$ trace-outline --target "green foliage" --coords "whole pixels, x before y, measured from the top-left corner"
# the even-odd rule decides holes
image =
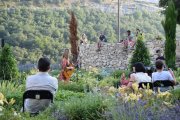
[[[0,38],[4,38],[6,43],[8,43],[11,47],[13,54],[17,61],[17,63],[37,63],[40,57],[45,56],[51,58],[52,63],[61,61],[62,57],[62,53],[65,48],[70,48],[69,39],[70,34],[68,25],[71,17],[69,9],[58,9],[54,10],[48,9],[32,9],[25,7],[17,7],[13,12],[13,10],[7,11],[9,10],[0,7]],[[117,15],[99,11],[94,9],[89,10],[85,8],[74,7],[72,9],[78,22],[78,33],[79,39],[85,32],[89,45],[97,42],[100,35],[98,32],[103,31],[109,43],[117,43]],[[153,40],[156,35],[164,36],[163,28],[160,23],[164,16],[160,16],[156,13],[152,13],[151,18],[150,20],[150,14],[146,11],[143,12],[143,14],[138,11],[137,12],[129,15],[130,16],[121,15],[120,24],[121,28],[121,39],[125,39],[123,34],[129,29],[130,29],[134,35],[136,32],[136,27],[143,31],[144,40]],[[136,14],[143,18],[142,19],[134,17]],[[178,25],[177,29],[177,33],[180,33],[180,28]],[[180,34],[177,34],[177,38],[180,38]],[[103,16],[104,19],[101,19],[100,16]]]
[[[168,6],[166,13],[165,21],[163,21],[161,22],[163,27],[164,27],[166,39],[165,47],[165,51],[166,63],[168,67],[169,68],[176,69],[176,63],[175,65],[176,59],[176,29],[177,17],[178,13],[175,9],[175,6],[173,2],[171,1]]]
[[[96,74],[94,77],[99,81],[103,80],[103,78],[104,76],[100,74]]]
[[[55,97],[54,100],[57,101],[62,101],[71,97],[74,97],[81,98],[85,97],[84,93],[80,93],[78,92],[76,93],[71,91],[63,90],[58,90],[56,94],[55,93]]]
[[[139,32],[138,38],[136,42],[136,46],[135,44],[136,49],[133,53],[133,54],[129,62],[130,62],[129,69],[132,70],[135,63],[140,62],[141,62],[146,66],[150,66],[151,64],[151,60],[149,51],[145,44],[143,40],[143,38],[140,34]]]
[[[91,94],[87,95],[87,96],[83,98],[79,98],[73,97],[67,101],[64,102],[65,106],[63,108],[64,110],[64,114],[68,115],[70,118],[71,119],[75,120],[84,119],[89,120],[93,119],[97,119],[101,118],[101,115],[97,114],[96,110],[97,111],[101,113],[102,113],[102,112],[106,107],[107,106],[103,106],[101,102],[102,98],[100,95],[92,94]],[[56,104],[60,107],[58,108],[62,108],[62,106],[59,105],[61,104]]]
[[[172,1],[173,3],[174,1],[175,8],[178,12],[177,21],[178,24],[180,24],[180,10],[179,5],[180,7],[180,1],[178,0],[160,0],[159,2],[159,6],[162,7],[166,8],[165,9],[163,12],[165,15],[167,11],[167,6],[170,4],[168,3]]]
[[[111,73],[111,77],[112,76],[115,78],[120,78],[124,72],[126,77],[128,76],[130,72],[129,71],[125,71],[121,70],[123,71],[116,71]]]
[[[133,13],[134,18],[139,20],[142,19],[142,12],[141,11],[137,11]]]
[[[4,46],[1,54],[0,55],[0,78],[4,79],[5,80],[12,80],[12,78],[16,78],[18,75],[18,70],[17,65],[11,51],[12,51],[9,45],[8,44],[4,44],[6,45]]]
[[[170,93],[172,94],[173,98],[174,98],[180,101],[180,86],[176,86],[178,87],[174,90],[171,90]]]
[[[66,82],[59,82],[59,86],[58,84],[59,88],[59,89],[64,90],[68,90],[76,92],[80,92],[89,91],[90,90],[89,85],[82,80],[78,80],[78,82],[71,82],[71,84],[66,84]]]

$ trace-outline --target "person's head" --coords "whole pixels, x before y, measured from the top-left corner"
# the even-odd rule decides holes
[[[157,50],[156,53],[159,58],[161,55],[161,51],[159,50]]]
[[[131,33],[130,29],[129,31],[128,29],[127,34],[130,35]]]
[[[136,30],[138,34],[140,31],[139,29]]]
[[[70,54],[71,54],[69,49],[65,49],[63,54],[63,58],[69,59]]]
[[[133,74],[133,72],[130,72],[128,76],[130,80],[131,77],[131,74]]]
[[[163,70],[164,68],[164,64],[162,60],[157,60],[155,64],[156,65],[156,69],[159,70]]]
[[[39,72],[46,72],[50,70],[50,66],[51,62],[49,58],[45,57],[41,58],[40,58],[38,62],[38,66]]]
[[[100,35],[101,33],[101,36],[103,36],[103,32],[101,31]]]
[[[82,38],[85,38],[86,35],[83,33]]]
[[[133,68],[133,72],[138,73],[136,72],[141,72],[145,73],[145,68],[143,63],[139,62],[137,63],[135,63]]]

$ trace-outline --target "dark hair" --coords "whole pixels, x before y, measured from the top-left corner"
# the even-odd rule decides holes
[[[136,72],[141,72],[145,73],[145,68],[143,63],[139,62],[137,63],[134,64],[134,65]]]
[[[41,58],[40,58],[38,63],[38,67],[39,71],[43,71],[44,72],[48,70],[50,66],[51,62],[49,58],[45,57]]]
[[[127,32],[131,33],[131,31],[129,29]]]
[[[158,53],[162,51],[158,50],[155,52]]]
[[[159,70],[161,70],[164,65],[164,64],[161,60],[157,60],[155,64],[156,65],[156,69]]]
[[[128,76],[130,79],[131,75],[132,73],[133,75],[133,72],[130,72]]]

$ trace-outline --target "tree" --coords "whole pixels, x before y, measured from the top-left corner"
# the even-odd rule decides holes
[[[166,14],[168,5],[169,5],[169,2],[173,1],[175,6],[175,8],[178,12],[177,23],[180,24],[180,6],[179,8],[180,4],[180,0],[160,0],[159,3],[159,7],[164,7],[166,10],[163,11],[164,14]]]
[[[173,2],[171,1],[169,4],[166,12],[165,21],[161,20],[163,21],[161,22],[164,29],[166,38],[165,47],[165,51],[166,63],[169,68],[175,69],[176,67],[175,68],[176,54],[176,26],[178,13],[175,9],[175,6]]]
[[[132,57],[129,62],[130,62],[129,69],[132,70],[135,63],[140,62],[141,62],[146,66],[150,66],[151,64],[151,59],[150,54],[148,49],[145,45],[144,40],[143,42],[143,38],[139,33],[138,38],[136,44],[136,49],[133,53]]]
[[[74,64],[77,60],[77,56],[79,55],[79,50],[78,43],[79,37],[77,36],[78,32],[77,27],[78,27],[78,23],[75,18],[74,13],[75,12],[71,11],[71,19],[69,27],[69,31],[71,36],[69,38],[71,46],[71,53],[75,55],[75,57],[74,55],[72,60]]]
[[[140,19],[138,20],[142,19],[142,12],[141,11],[137,11],[133,13],[133,15],[135,19]]]
[[[17,65],[14,58],[12,54],[12,51],[9,45],[7,44],[6,43],[2,50],[2,53],[0,55],[0,78],[4,79],[5,80],[12,80],[12,78],[16,78],[18,74],[18,70]]]

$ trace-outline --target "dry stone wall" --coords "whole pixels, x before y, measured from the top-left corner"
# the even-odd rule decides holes
[[[106,44],[102,44],[101,51],[97,52],[96,49],[96,44],[94,44],[80,45],[80,56],[82,56],[82,67],[86,67],[91,66],[95,68],[108,68],[120,70],[128,70],[129,62],[129,61],[132,56],[132,53],[135,51],[133,50],[127,49],[129,50],[123,50],[123,44],[121,43],[104,43]],[[149,50],[150,51],[152,64],[154,64],[157,57],[156,52],[156,50],[164,50],[165,46],[165,41],[163,40],[158,40],[154,41],[149,41],[145,42]],[[176,63],[177,67],[180,67],[180,40],[178,40],[176,41],[177,45],[176,52],[177,58]],[[130,46],[129,47],[130,49]]]

